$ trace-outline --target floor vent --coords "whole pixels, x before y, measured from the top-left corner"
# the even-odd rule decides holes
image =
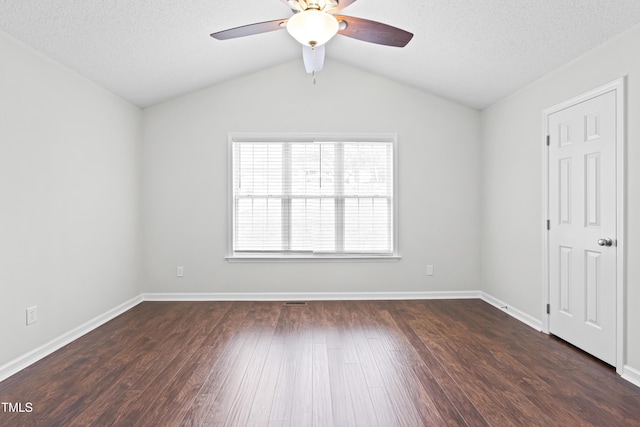
[[[283,303],[285,307],[289,307],[306,306],[307,304],[307,302],[303,301],[288,301]]]

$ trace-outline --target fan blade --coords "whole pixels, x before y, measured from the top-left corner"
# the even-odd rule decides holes
[[[325,44],[312,48],[302,44],[303,58],[305,69],[307,73],[318,72],[322,70],[324,62],[325,56]]]
[[[337,12],[345,8],[356,1],[357,0],[339,0],[338,2],[338,6],[325,11],[332,14]]]
[[[413,34],[404,30],[382,23],[361,18],[340,15],[335,17],[340,21],[346,22],[346,28],[338,31],[338,34],[364,41],[377,44],[398,47],[402,47],[406,46],[413,36]]]
[[[284,29],[287,26],[283,25],[288,20],[286,19],[282,19],[251,24],[238,27],[221,31],[211,34],[211,37],[220,40],[224,40],[242,37]]]

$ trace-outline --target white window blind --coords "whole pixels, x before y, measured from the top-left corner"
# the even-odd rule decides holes
[[[232,141],[232,247],[233,255],[261,254],[266,255],[368,255],[389,256],[394,254],[394,141],[388,141],[264,141]]]

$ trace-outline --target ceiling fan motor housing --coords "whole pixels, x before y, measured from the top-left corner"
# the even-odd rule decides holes
[[[339,25],[338,21],[334,16],[322,11],[314,9],[309,9],[295,14],[287,21],[287,30],[297,41],[304,45],[311,46],[319,46],[324,44],[332,38],[339,30]]]
[[[315,10],[328,11],[338,6],[338,0],[288,0],[287,2],[292,9],[299,11],[311,10]]]

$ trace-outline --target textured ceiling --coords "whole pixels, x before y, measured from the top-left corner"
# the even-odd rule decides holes
[[[291,16],[290,11],[280,0],[135,0],[1,0],[0,5],[0,29],[137,105],[144,107],[223,81],[292,60],[300,60],[300,72],[304,73],[300,46],[284,31],[224,41],[212,40],[210,33],[232,27]],[[403,49],[374,45],[340,36],[335,37],[326,46],[327,61],[338,61],[445,97],[477,109],[482,109],[640,22],[640,0],[404,0],[359,0],[343,10],[343,14],[375,20],[405,29],[415,34],[413,40]]]

